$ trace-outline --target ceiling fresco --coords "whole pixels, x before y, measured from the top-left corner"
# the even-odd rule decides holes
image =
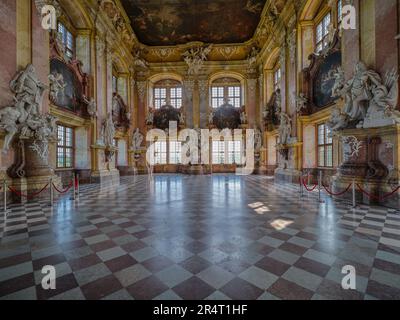
[[[266,0],[120,0],[124,7],[130,19],[136,35],[141,43],[151,46],[171,46],[196,41],[219,44],[246,42],[252,38],[260,20],[261,14],[265,5]]]

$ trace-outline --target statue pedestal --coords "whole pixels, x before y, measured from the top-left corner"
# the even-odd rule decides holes
[[[397,151],[399,148],[400,124],[380,128],[360,129],[348,129],[338,132],[339,140],[339,163],[338,172],[332,179],[332,188],[335,193],[343,191],[354,180],[365,191],[364,193],[356,187],[356,195],[357,203],[368,204],[380,204],[392,207],[398,208],[398,202],[399,198],[398,193],[392,196],[384,198],[384,196],[391,193],[393,189],[399,185],[399,178],[398,171],[400,158],[398,156]],[[344,198],[351,199],[352,194],[351,191],[339,198]],[[369,197],[366,193],[373,195]]]
[[[34,141],[30,139],[24,139],[17,141],[16,146],[15,161],[8,171],[9,176],[12,178],[10,185],[15,192],[11,192],[12,200],[19,203],[24,203],[30,200],[47,199],[50,201],[50,179],[57,188],[62,189],[61,178],[56,175],[54,169],[50,167],[48,160],[49,157],[48,152],[48,142]],[[32,195],[32,197],[26,197],[15,194],[17,193],[24,195]],[[58,193],[54,191],[54,199],[58,198]],[[47,185],[46,190],[41,190]]]
[[[16,192],[9,192],[13,203],[26,203],[30,201],[34,201],[45,200],[50,202],[50,179],[52,179],[52,183],[59,189],[63,189],[60,177],[54,175],[50,177],[46,176],[39,176],[27,178],[12,179],[11,186]],[[60,196],[59,193],[54,190],[53,195],[55,200]],[[33,195],[30,197],[21,196],[15,193],[26,195]],[[48,185],[44,191],[43,188]],[[38,192],[43,191],[40,193]]]

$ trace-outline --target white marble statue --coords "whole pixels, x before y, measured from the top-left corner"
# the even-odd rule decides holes
[[[179,124],[181,125],[185,124],[185,120],[186,121],[184,112],[181,110],[181,112],[179,114]]]
[[[142,145],[143,139],[144,141],[144,137],[140,132],[138,127],[133,134],[132,145],[132,149],[135,151],[141,150],[140,149]]]
[[[6,136],[2,152],[7,153],[13,138],[17,136],[20,139],[33,139],[32,143],[27,146],[36,150],[42,159],[47,159],[48,151],[48,144],[50,140],[55,140],[57,134],[56,118],[47,114],[41,114],[43,90],[47,87],[38,80],[34,66],[30,64],[25,69],[18,73],[10,83],[10,88],[14,94],[14,105],[0,109],[0,128],[6,131]]]
[[[308,98],[303,94],[305,93],[300,93],[296,98],[296,110],[299,114],[302,110],[306,110],[307,108],[308,102]]]
[[[97,116],[97,106],[96,102],[93,98],[89,101],[87,101],[87,111],[89,115],[93,118]]]
[[[291,134],[292,130],[291,123],[292,122],[290,118],[287,114],[282,112],[280,115],[280,124],[278,129],[279,135],[279,143],[283,145],[289,144],[290,142]]]
[[[114,138],[116,130],[113,121],[111,112],[109,112],[106,119],[105,119],[103,123],[101,136],[106,147],[112,147],[114,144]]]
[[[334,79],[334,84],[332,88],[331,98],[335,98],[341,96],[343,90],[346,83],[344,70],[339,66],[338,68],[329,72],[328,75],[329,80]]]
[[[50,96],[53,101],[55,101],[58,99],[59,95],[64,96],[65,94],[66,83],[64,81],[63,75],[59,73],[55,72],[48,76],[50,83]]]
[[[24,103],[16,101],[15,106],[10,107],[6,107],[0,110],[0,128],[6,131],[6,134],[4,142],[3,151],[6,154],[9,150],[10,144],[13,138],[18,132],[18,124],[26,121],[28,115],[24,108]]]
[[[119,100],[117,96],[118,95],[114,95],[112,99],[112,110],[113,114],[118,115],[119,113],[120,105]]]
[[[26,111],[30,114],[39,114],[42,103],[43,93],[46,87],[38,78],[36,74],[36,69],[31,63],[25,69],[18,73],[10,83],[10,89],[15,93],[15,97],[17,101],[24,101]]]
[[[328,129],[329,127],[332,132],[335,132],[339,130],[347,127],[348,125],[349,120],[347,115],[343,113],[339,107],[334,107],[331,113],[331,116],[327,123]]]
[[[344,106],[343,111],[335,110],[328,125],[336,130],[340,130],[348,127],[350,123],[355,123],[358,128],[370,128],[381,127],[394,124],[399,122],[399,116],[396,111],[398,100],[398,74],[396,70],[388,71],[383,80],[378,73],[372,70],[368,70],[366,66],[363,62],[358,62],[355,67],[354,74],[350,80],[344,83],[344,74],[339,69],[335,77],[335,84],[333,88],[333,94],[341,97],[344,101]]]
[[[209,125],[213,125],[214,123],[214,112],[212,111],[209,113],[208,120]]]
[[[244,111],[242,112],[241,112],[240,116],[241,124],[247,124],[247,116],[245,111]]]
[[[256,63],[257,61],[257,57],[260,51],[257,47],[252,47],[252,48],[247,58],[247,62],[249,67],[253,67]]]
[[[263,144],[262,132],[261,131],[259,128],[255,128],[254,131],[254,147],[255,151],[259,151],[262,148]]]

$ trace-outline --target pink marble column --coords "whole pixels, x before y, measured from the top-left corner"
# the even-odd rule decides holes
[[[9,88],[9,83],[16,73],[17,56],[16,51],[17,46],[16,43],[16,0],[2,0],[0,3],[0,41],[2,47],[0,51],[0,106],[2,107],[7,105],[12,102],[13,95]]]
[[[396,68],[397,70],[399,59],[398,40],[395,39],[398,33],[398,25],[399,21],[398,16],[398,0],[376,0],[375,7],[376,31],[376,71],[383,75],[389,70]]]
[[[356,9],[357,15],[357,26],[356,30],[343,30],[342,41],[342,65],[346,75],[346,79],[352,77],[354,71],[354,67],[356,63],[360,60],[360,50],[361,52],[360,43],[360,7],[359,0],[354,0],[354,5]]]

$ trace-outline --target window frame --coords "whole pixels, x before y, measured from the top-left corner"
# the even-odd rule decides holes
[[[74,128],[63,124],[57,124],[57,136],[58,140],[57,141],[56,164],[56,168],[59,169],[73,169],[75,166],[75,132]],[[71,151],[70,152],[71,158],[71,165],[67,167],[67,150]],[[70,130],[71,134],[70,136],[71,144],[72,145],[67,145],[67,131]],[[61,166],[59,161],[60,149],[62,150],[63,162]],[[60,142],[60,128],[63,128],[63,141]]]
[[[66,57],[71,58],[69,59],[74,59],[76,55],[76,37],[69,27],[67,27],[67,25],[60,21],[58,21],[57,26],[57,31],[60,36],[61,34],[61,43],[63,47]],[[71,41],[71,43],[72,47],[69,47],[69,41]]]
[[[317,163],[317,167],[320,168],[332,168],[334,167],[333,160],[333,156],[334,152],[333,147],[333,139],[330,135],[330,130],[326,123],[320,123],[316,125],[316,147]],[[323,142],[321,143],[321,135],[320,132],[321,132],[320,128],[323,127]],[[321,150],[323,150],[324,157],[323,161],[322,165],[321,156]],[[328,161],[329,157],[328,156],[329,149],[331,154],[330,161],[329,163]]]
[[[182,142],[180,141],[169,141],[168,146],[168,164],[178,165],[182,163]],[[171,147],[174,146],[172,145],[179,146],[178,148],[174,147],[176,148]],[[176,158],[176,162],[175,160]]]
[[[280,66],[276,66],[274,70],[274,91],[276,91],[281,88],[282,74],[282,70]]]
[[[236,108],[241,108],[243,103],[243,94],[242,85],[239,83],[215,83],[210,86],[210,100],[212,109],[217,109],[227,101],[231,104]]]
[[[315,39],[315,50],[318,54],[319,53],[325,49],[328,45],[327,40],[329,36],[329,27],[332,22],[332,12],[330,11],[325,14],[322,17],[315,25],[315,31],[314,29]],[[319,40],[319,34],[318,30],[320,26],[321,28],[321,37]],[[329,16],[329,23],[327,23],[327,19]]]
[[[167,102],[175,108],[180,110],[183,106],[183,88],[181,84],[177,85],[171,85],[163,84],[157,85],[157,82],[153,87],[153,105],[155,109],[159,109],[163,106],[167,104]]]

